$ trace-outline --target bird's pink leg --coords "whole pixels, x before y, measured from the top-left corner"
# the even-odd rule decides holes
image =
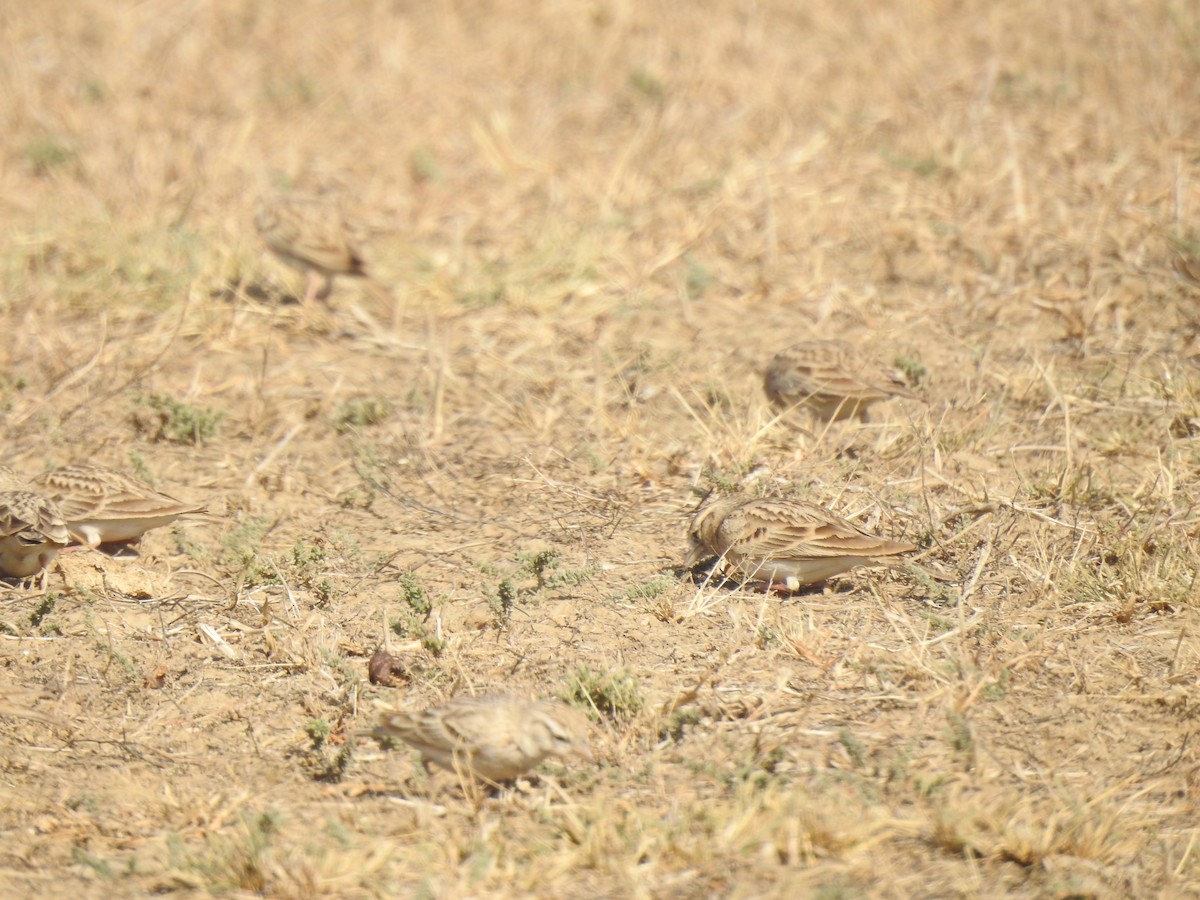
[[[306,287],[305,294],[302,303],[307,308],[319,294],[318,288],[321,278],[320,274],[316,271],[311,269],[307,272]]]

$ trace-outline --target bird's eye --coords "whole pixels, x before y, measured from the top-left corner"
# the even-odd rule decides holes
[[[558,723],[547,723],[549,732],[553,741],[558,745],[573,746],[575,742],[572,736],[569,732],[563,730]]]

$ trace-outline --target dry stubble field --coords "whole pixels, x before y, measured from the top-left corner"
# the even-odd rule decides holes
[[[1200,287],[1175,276],[1176,258],[1200,259],[1200,8],[1189,2],[705,2],[117,2],[50,0],[0,8],[2,284],[3,461],[27,472],[83,459],[134,472],[212,514],[148,536],[137,560],[78,551],[59,556],[43,592],[12,587],[0,593],[0,876],[15,895],[518,896],[1176,896],[1200,889],[1200,648],[1197,598]],[[861,570],[791,599],[697,582],[680,570],[688,513],[710,487],[814,498],[884,534],[920,542],[923,570]],[[482,797],[353,735],[385,708],[498,689],[592,701],[598,764],[551,764],[515,790]],[[920,372],[924,402],[891,401],[867,425],[808,436],[773,418],[760,389],[761,368],[774,351],[811,334],[841,337]],[[252,228],[254,198],[274,187],[332,191],[350,205],[391,303],[344,280],[325,307],[300,309],[300,279],[266,255]],[[383,645],[405,663],[396,687],[369,684],[366,660]]]

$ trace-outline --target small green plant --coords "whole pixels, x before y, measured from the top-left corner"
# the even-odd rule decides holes
[[[324,540],[319,538],[316,543],[310,543],[302,539],[298,540],[293,546],[288,557],[283,561],[287,571],[285,578],[310,591],[320,606],[328,605],[332,600],[335,593],[332,580],[327,576],[328,554]]]
[[[381,494],[387,494],[390,482],[385,469],[385,462],[375,448],[358,438],[352,431],[347,436],[353,456],[353,463],[356,474],[360,477],[361,484],[347,491],[340,499],[345,507],[369,508]]]
[[[273,78],[268,80],[264,87],[265,96],[269,103],[282,110],[310,107],[317,102],[318,92],[316,83],[310,75],[297,73],[284,78]]]
[[[589,473],[594,475],[606,470],[610,464],[610,460],[603,455],[596,447],[590,444],[587,444],[579,448],[579,452],[583,456],[587,463]]]
[[[916,741],[912,740],[894,755],[886,765],[887,783],[900,784],[907,780],[912,762]]]
[[[633,89],[649,100],[658,101],[662,100],[665,90],[663,82],[656,76],[644,69],[638,68],[630,72],[628,82]]]
[[[152,441],[165,440],[180,443],[199,445],[215,436],[219,422],[225,417],[223,412],[199,408],[176,400],[165,394],[140,395],[135,401],[136,406],[147,408],[142,414],[134,414],[134,424],[139,430],[149,435]]]
[[[543,589],[547,583],[547,573],[556,570],[561,562],[561,554],[557,551],[550,549],[546,549],[525,557],[518,557],[521,566],[528,569],[534,576],[537,582],[537,590]]]
[[[739,489],[739,483],[742,475],[749,471],[749,465],[744,468],[740,466],[730,473],[719,472],[709,467],[705,467],[702,471],[702,480],[712,486],[709,490],[694,488],[694,492],[701,503],[714,493],[736,493]]]
[[[171,535],[179,554],[201,563],[214,562],[214,555],[213,548],[208,545],[200,543],[193,539],[193,532],[181,522],[177,522],[172,526]]]
[[[327,667],[336,674],[344,684],[352,684],[358,679],[358,673],[356,668],[345,655],[330,649],[322,650],[322,660]]]
[[[357,538],[349,532],[339,529],[325,532],[325,540],[330,548],[344,559],[354,562],[360,561],[363,555],[361,546]]]
[[[923,592],[923,597],[934,608],[940,610],[953,609],[959,604],[960,595],[951,582],[935,580],[926,569],[919,565],[910,561],[904,561],[900,566],[914,584],[919,585]],[[943,618],[937,625],[940,629],[945,630],[957,624]],[[929,620],[933,622],[937,615],[931,612]],[[918,546],[923,546],[918,539]]]
[[[81,810],[93,814],[99,813],[102,805],[99,798],[95,795],[90,793],[82,793],[84,794],[73,795],[66,799],[63,805],[68,809],[73,810]]]
[[[339,782],[352,761],[353,752],[349,743],[345,743],[335,749],[335,742],[331,740],[335,732],[335,727],[323,718],[308,718],[304,726],[304,731],[311,744],[299,752],[301,767],[312,779],[327,782]]]
[[[31,613],[30,618],[31,625],[35,628],[41,626],[44,618],[54,609],[59,595],[55,593],[48,593],[37,605]]]
[[[144,456],[136,450],[129,450],[129,461],[135,476],[153,487],[156,486],[156,481],[148,463]]]
[[[844,728],[839,730],[837,737],[838,742],[846,752],[852,764],[857,768],[862,768],[866,761],[866,752],[865,748],[855,735],[848,729]]]
[[[0,412],[7,412],[12,406],[15,395],[29,387],[24,377],[5,374],[0,374]]]
[[[459,303],[469,310],[480,310],[490,308],[502,302],[505,296],[505,287],[499,283],[463,290],[455,295]]]
[[[446,641],[435,633],[426,629],[421,636],[421,644],[429,653],[435,657],[439,657],[446,647]]]
[[[261,542],[270,527],[266,519],[255,517],[244,520],[222,538],[222,551],[221,560],[224,564],[237,571],[246,582],[251,584],[272,583],[277,580],[269,566],[260,565]]]
[[[308,590],[320,607],[330,604],[339,594],[328,571],[335,562],[331,558],[343,544],[334,544],[335,536],[329,538],[319,537],[314,541],[298,539],[288,551],[279,555],[263,553],[261,542],[270,526],[262,518],[252,518],[243,522],[226,535],[222,542],[221,563],[236,571],[243,585],[285,584]]]
[[[410,152],[409,159],[409,172],[415,182],[424,183],[439,181],[442,175],[441,169],[432,151],[426,147],[417,147]]]
[[[291,550],[291,564],[297,568],[306,568],[317,565],[325,561],[326,557],[326,550],[321,546],[308,543],[302,539],[295,543]]]
[[[96,79],[86,79],[80,86],[80,94],[84,100],[89,103],[96,104],[102,103],[107,97],[107,90],[103,82]]]
[[[686,269],[685,287],[688,297],[693,300],[698,300],[706,293],[716,279],[710,271],[692,255],[686,254],[683,259]]]
[[[621,669],[605,672],[594,671],[584,664],[579,664],[568,677],[566,687],[561,696],[565,701],[596,711],[617,721],[630,721],[642,710],[644,704],[639,683],[627,670]]]
[[[615,595],[613,599],[629,601],[644,600],[653,600],[670,591],[677,585],[677,581],[672,577],[661,575],[653,577],[649,580],[629,587],[619,594]]]
[[[76,157],[75,151],[66,143],[54,137],[44,136],[30,141],[25,145],[24,153],[34,172],[38,176],[44,176],[61,167],[73,161]]]
[[[108,642],[100,640],[97,644],[97,648],[106,658],[106,663],[102,671],[105,675],[114,662],[124,674],[127,680],[131,682],[138,682],[143,680],[135,663],[125,654]]]
[[[260,894],[265,893],[269,880],[267,859],[271,843],[281,824],[279,813],[267,812],[254,816],[243,816],[245,839],[243,844],[234,844],[231,840],[224,848],[224,863],[223,868],[230,880],[231,885]]]
[[[973,732],[968,719],[961,713],[952,710],[947,712],[947,735],[952,747],[957,754],[963,757],[968,768],[972,767],[974,762],[975,746]]]
[[[427,590],[416,575],[410,571],[401,576],[400,582],[403,593],[403,599],[411,611],[423,621],[427,621],[432,611],[433,606]]]
[[[499,582],[494,592],[486,594],[486,600],[492,612],[497,625],[502,628],[508,625],[518,594],[517,589],[511,578],[504,578]]]
[[[683,706],[671,712],[659,733],[659,739],[677,742],[683,738],[687,729],[701,721],[703,717],[701,710],[694,706]]]
[[[896,358],[894,362],[896,366],[904,375],[907,381],[911,384],[915,384],[921,382],[927,374],[927,369],[919,360],[913,357],[903,355]]]
[[[901,153],[894,153],[884,149],[880,153],[885,162],[895,168],[906,171],[910,171],[921,177],[928,177],[943,171],[945,167],[935,158],[931,156],[917,156]]]
[[[533,553],[519,554],[514,565],[498,565],[487,563],[476,563],[479,570],[488,577],[497,579],[495,585],[484,585],[484,597],[495,617],[497,624],[502,627],[507,624],[518,600],[532,600],[542,591],[559,587],[580,585],[595,574],[595,567],[589,566],[578,569],[560,569],[561,553],[553,549],[544,549]],[[521,583],[534,579],[535,585],[523,587]]]
[[[445,647],[445,643],[430,626],[429,622],[434,606],[428,591],[414,573],[408,571],[400,578],[401,598],[403,605],[400,618],[391,620],[390,625],[393,632],[402,637],[416,637],[431,654],[438,657]]]
[[[307,720],[304,727],[305,732],[311,742],[311,750],[321,750],[324,746],[332,730],[330,725],[325,719],[313,717]]]
[[[759,624],[755,630],[754,646],[761,650],[767,649],[773,645],[779,645],[781,636],[778,630],[772,625],[766,622]]]
[[[355,398],[344,403],[333,418],[333,427],[340,434],[356,428],[362,428],[378,424],[392,417],[396,409],[386,397]]]
[[[1007,668],[1002,668],[995,679],[987,684],[983,691],[982,696],[987,700],[994,702],[1002,700],[1008,695],[1009,687],[1011,680],[1011,670]]]
[[[112,879],[115,873],[108,861],[99,856],[90,853],[82,847],[77,846],[72,849],[72,861],[78,864],[83,865],[90,869],[100,878],[106,880]]]

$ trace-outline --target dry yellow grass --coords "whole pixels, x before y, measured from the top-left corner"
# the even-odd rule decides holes
[[[92,458],[208,508],[214,517],[149,535],[137,560],[71,551],[52,566],[45,595],[15,587],[0,593],[1,876],[12,894],[142,896],[152,891],[281,896],[1174,896],[1200,891],[1198,487],[1200,288],[1175,274],[1179,257],[1200,266],[1200,6],[1174,0],[1087,3],[657,2],[175,3],[56,0],[0,8],[0,303],[4,458],[25,473]],[[911,572],[862,571],[790,600],[693,581],[680,571],[688,513],[709,487],[808,497],[924,550]],[[348,740],[384,706],[417,707],[493,689],[594,702],[598,766],[548,767],[528,788],[494,797],[422,775],[413,755]],[[763,366],[778,349],[816,334],[922,370],[921,403],[888,402],[868,424],[804,435],[774,418],[760,387]],[[364,231],[363,250],[396,302],[344,281],[320,310],[298,308],[301,279],[271,258],[253,232],[254,199],[267,190],[336,194]],[[396,688],[369,684],[366,661],[381,643],[405,663]]]

